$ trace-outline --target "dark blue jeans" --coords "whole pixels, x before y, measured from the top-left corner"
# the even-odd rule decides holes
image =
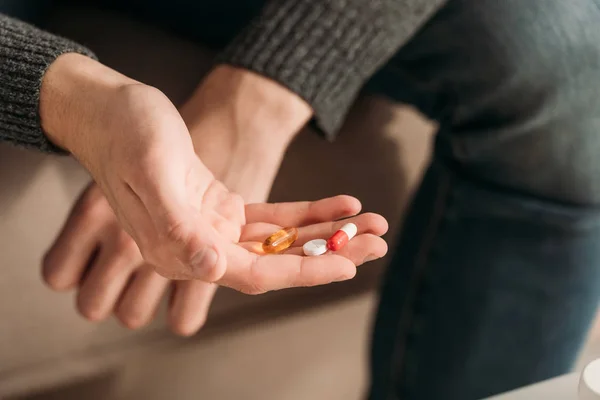
[[[565,373],[571,367],[595,314],[600,286],[600,178],[600,78],[600,2],[596,0],[561,1],[479,0],[450,0],[389,63],[382,87],[410,88],[404,93],[392,93],[396,98],[415,104],[440,123],[433,159],[413,203],[384,281],[372,344],[370,399],[375,400],[477,399]]]
[[[412,104],[440,123],[432,162],[415,197],[383,284],[372,344],[370,400],[477,399],[565,373],[571,367],[595,314],[600,286],[600,177],[600,90],[600,0],[450,0],[366,86],[365,91],[381,92],[399,101]],[[158,23],[221,48],[260,8],[262,1],[131,0],[117,3],[122,10]]]

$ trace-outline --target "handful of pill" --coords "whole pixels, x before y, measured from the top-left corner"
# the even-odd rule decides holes
[[[303,251],[306,256],[319,256],[329,251],[337,251],[344,247],[357,233],[357,226],[352,223],[347,223],[334,233],[328,240],[322,239],[316,239],[306,242],[303,246]],[[284,228],[272,234],[263,242],[262,247],[263,251],[268,254],[278,253],[287,249],[298,239],[298,228]]]
[[[333,251],[337,251],[344,247],[357,233],[357,226],[352,223],[347,223],[333,234],[328,240],[320,239],[314,239],[304,244],[303,249],[305,255],[310,256],[316,256],[324,254],[328,250]]]
[[[318,256],[324,254],[328,250],[327,245],[327,241],[323,239],[315,239],[305,243],[303,246],[303,251],[305,255],[310,256]]]
[[[276,232],[271,235],[263,242],[262,247],[263,251],[268,254],[277,253],[287,249],[297,240],[298,236],[298,232],[297,228],[289,227],[291,228],[284,228]]]

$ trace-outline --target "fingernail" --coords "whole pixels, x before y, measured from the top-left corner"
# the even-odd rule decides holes
[[[217,263],[218,257],[217,252],[212,248],[207,247],[205,250],[197,255],[192,259],[191,264],[193,271],[194,276],[201,278],[206,277],[211,269],[214,268]]]

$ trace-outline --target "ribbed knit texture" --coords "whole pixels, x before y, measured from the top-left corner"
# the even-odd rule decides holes
[[[303,98],[313,107],[317,124],[329,137],[333,138],[360,89],[373,73],[387,61],[446,0],[271,0],[260,15],[233,42],[219,57],[219,61],[249,69],[279,82]],[[39,116],[39,97],[42,78],[49,65],[61,54],[75,52],[94,57],[88,49],[66,39],[47,33],[15,19],[0,15],[0,140],[46,151],[59,151],[43,134]]]
[[[82,46],[68,40],[37,29],[23,22],[0,14],[0,141],[8,141],[21,146],[33,148],[49,152],[61,151],[48,140],[42,130],[39,115],[39,107],[40,89],[43,76],[50,64],[59,56],[64,53],[75,52],[89,56],[94,57],[91,51]]]
[[[260,15],[221,55],[217,61],[249,69],[279,82],[302,97],[313,107],[318,125],[330,139],[334,136],[358,93],[367,80],[389,59],[446,0],[271,0]]]

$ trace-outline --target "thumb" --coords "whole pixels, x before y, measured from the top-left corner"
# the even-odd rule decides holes
[[[141,206],[147,213],[147,217],[154,227],[153,238],[146,242],[152,244],[152,248],[142,249],[146,260],[156,266],[158,273],[170,279],[198,279],[208,282],[218,281],[224,274],[226,268],[225,243],[208,219],[201,212],[202,194],[214,179],[211,174],[206,174],[201,171],[196,171],[186,174],[173,173],[165,168],[162,172],[149,174],[146,185],[131,186],[133,192],[137,195]]]
[[[224,251],[224,246],[218,233],[212,226],[208,220],[192,207],[188,207],[186,213],[184,205],[180,207],[174,206],[168,213],[158,218],[154,218],[154,222],[157,229],[159,239],[168,253],[167,257],[171,256],[176,259],[179,271],[174,276],[181,274],[180,279],[198,279],[208,282],[214,282],[220,279],[225,273],[226,265]]]

